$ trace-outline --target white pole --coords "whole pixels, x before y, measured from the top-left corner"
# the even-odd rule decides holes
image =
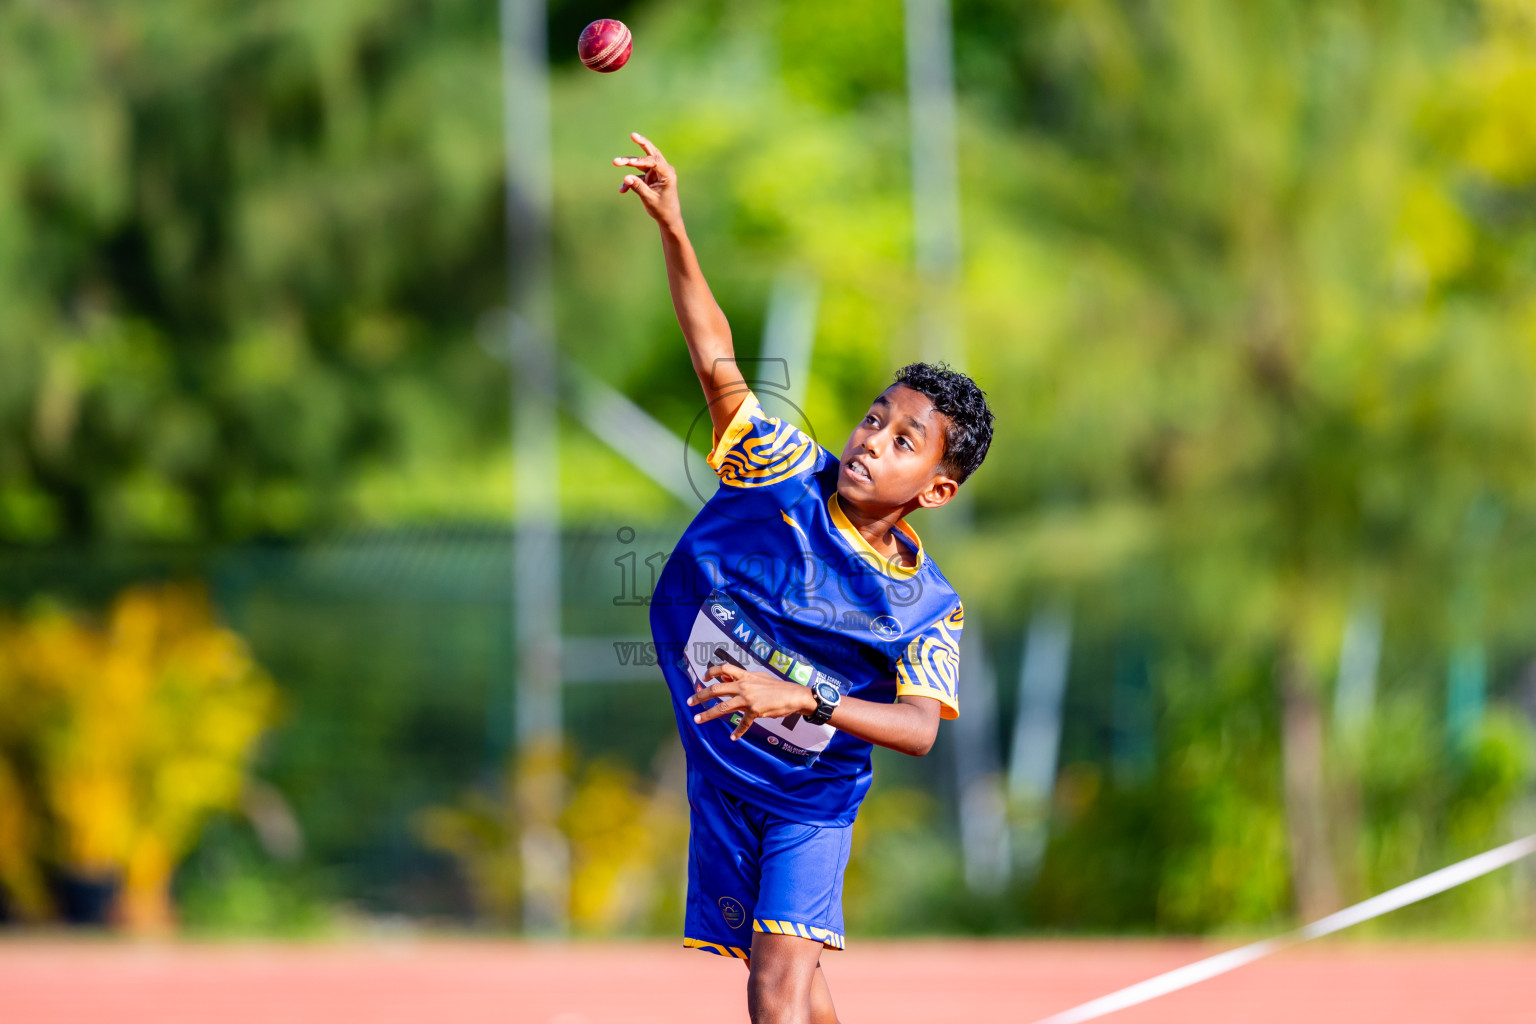
[[[780,274],[772,287],[763,333],[762,360],[765,364],[781,362],[784,373],[783,395],[798,406],[804,404],[813,352],[820,295],[819,283],[814,277],[789,271]],[[773,374],[772,367],[764,365],[764,375]]]
[[[920,352],[925,360],[947,360],[958,367],[961,355],[958,301],[961,241],[956,114],[950,0],[905,0],[905,27],[911,145],[910,155],[916,260],[922,299],[919,312]]]
[[[1349,736],[1357,736],[1370,721],[1373,709],[1383,634],[1382,614],[1378,603],[1361,601],[1352,608],[1346,623],[1338,661],[1334,714],[1337,726]]]
[[[953,51],[950,0],[905,0],[905,37],[911,142],[910,159],[918,297],[919,352],[925,361],[945,361],[958,368],[963,366],[959,293],[961,236]],[[962,662],[962,699],[971,706],[963,709],[957,726],[954,765],[959,802],[960,834],[967,879],[975,891],[985,894],[1005,885],[1009,865],[1006,809],[997,740],[992,731],[966,719],[970,713],[996,707],[996,681],[992,671],[978,664],[967,671],[966,662],[980,654],[980,641],[971,641]],[[961,533],[969,523],[970,506],[965,491],[946,513],[946,533]],[[976,629],[974,621],[965,631],[971,637]]]
[[[1018,686],[1018,702],[1011,750],[1008,780],[1009,799],[1018,817],[1014,847],[1018,864],[1026,875],[1033,877],[1041,862],[1048,842],[1051,802],[1055,787],[1063,720],[1063,705],[1070,663],[1072,617],[1064,607],[1048,606],[1035,611],[1028,627]]]
[[[703,501],[691,482],[688,467],[675,456],[677,452],[688,452],[687,443],[626,396],[572,362],[565,364],[571,410],[593,434],[655,483],[665,489],[691,511]],[[702,471],[713,481],[713,474],[705,467]]]
[[[512,438],[514,459],[513,632],[516,667],[516,730],[523,925],[526,932],[548,935],[566,931],[568,915],[568,852],[558,822],[564,799],[560,681],[560,554],[559,463],[550,228],[552,200],[545,0],[500,0],[509,260]]]
[[[983,896],[995,895],[1005,888],[1010,877],[1011,861],[1006,799],[996,733],[997,716],[996,680],[978,622],[966,625],[961,642],[959,693],[962,715],[953,723],[963,872],[968,889]]]

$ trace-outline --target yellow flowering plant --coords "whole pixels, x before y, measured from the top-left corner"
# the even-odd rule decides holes
[[[568,802],[559,817],[560,834],[570,861],[568,909],[572,931],[584,935],[609,935],[649,931],[663,915],[680,904],[687,831],[686,801],[675,778],[670,786],[646,780],[615,761],[598,759],[577,767],[568,756],[553,766],[568,788]],[[516,797],[519,776],[528,774],[528,762],[511,762],[500,797],[471,791],[456,805],[427,808],[417,819],[418,833],[428,846],[452,856],[466,879],[476,911],[490,922],[505,925],[518,921],[522,898],[521,850],[526,836]]]
[[[44,865],[74,877],[118,881],[117,919],[132,930],[160,930],[173,921],[169,887],[177,863],[190,851],[209,812],[237,805],[255,742],[274,718],[277,691],[236,634],[218,624],[203,589],[188,585],[131,588],[121,594],[99,626],[54,609],[0,624],[0,695],[15,711],[0,734],[0,841],[14,835],[22,842],[0,858],[0,878],[9,902],[35,917],[47,912],[46,895],[39,882]]]

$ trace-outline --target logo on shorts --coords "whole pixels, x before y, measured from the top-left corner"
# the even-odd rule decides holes
[[[877,636],[887,640],[894,639],[900,635],[902,631],[901,623],[894,617],[889,615],[881,615],[870,621],[869,630]]]
[[[733,930],[742,927],[746,920],[745,910],[739,902],[729,897],[722,897],[718,902],[725,923]]]

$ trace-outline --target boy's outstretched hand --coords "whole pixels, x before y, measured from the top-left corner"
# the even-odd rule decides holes
[[[729,323],[710,290],[684,226],[677,189],[677,173],[649,139],[635,132],[631,139],[645,151],[644,157],[614,157],[613,165],[635,171],[625,175],[619,192],[634,192],[658,225],[673,306],[689,352],[690,360],[702,386],[715,434],[724,434],[749,391],[736,363]]]
[[[650,216],[663,226],[675,227],[681,224],[681,212],[677,192],[676,172],[653,143],[639,133],[631,133],[632,140],[645,150],[646,156],[629,158],[617,157],[612,160],[615,166],[634,168],[642,174],[626,174],[619,192],[632,191],[639,196]]]
[[[721,703],[694,716],[695,723],[702,723],[738,712],[743,716],[731,734],[731,739],[736,740],[745,734],[754,720],[760,718],[782,718],[789,715],[814,713],[819,704],[807,687],[765,673],[749,672],[735,665],[717,663],[706,672],[705,679],[719,681],[696,692],[687,702],[689,706],[701,705],[713,698],[724,698]]]

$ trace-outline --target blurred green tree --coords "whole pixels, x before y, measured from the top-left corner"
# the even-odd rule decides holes
[[[424,466],[460,486],[460,502],[485,504],[490,448],[505,430],[504,374],[475,342],[474,323],[503,293],[500,103],[494,4],[420,2],[226,5],[186,0],[158,5],[6,5],[0,16],[0,341],[0,540],[216,539],[295,531],[333,522],[376,467]]]
[[[1013,546],[1044,556],[1039,574],[1127,583],[1151,564],[1160,580],[1140,614],[1178,626],[1211,654],[1225,650],[1272,661],[1292,883],[1299,911],[1313,917],[1339,905],[1354,856],[1329,778],[1348,774],[1331,762],[1323,702],[1352,602],[1386,596],[1395,619],[1450,642],[1449,594],[1473,577],[1481,601],[1500,587],[1479,562],[1519,558],[1525,535],[1498,525],[1536,512],[1528,468],[1536,452],[1529,398],[1533,381],[1529,218],[1510,216],[1536,179],[1529,103],[1514,98],[1532,73],[1531,16],[1525,6],[1268,2],[1234,5],[1187,0],[1157,5],[1069,2],[1038,13],[1017,50],[1021,99],[1012,108],[1035,152],[1015,179],[977,176],[982,206],[1019,209],[1029,243],[983,239],[989,249],[1022,248],[1050,304],[1012,316],[1034,343],[985,349],[992,380],[1026,380],[1031,409],[1003,400],[1005,436],[1022,471],[987,488],[987,507],[1045,507],[1034,530],[999,529],[977,558],[1000,566]],[[1065,517],[1085,542],[1049,551]],[[1007,317],[997,296],[976,303],[992,319]]]

